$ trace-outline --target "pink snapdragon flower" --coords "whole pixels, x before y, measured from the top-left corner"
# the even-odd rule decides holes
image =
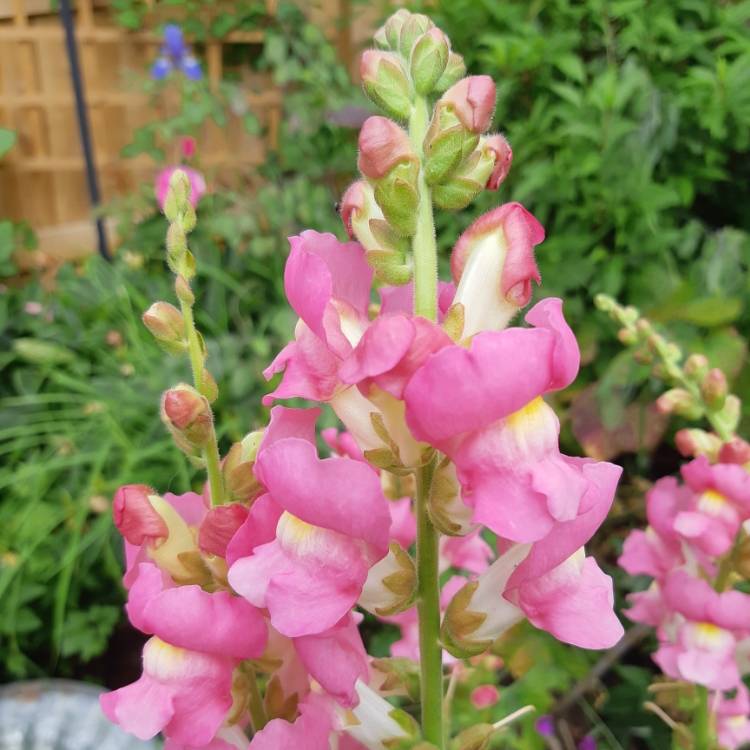
[[[187,175],[190,185],[190,191],[189,200],[194,209],[196,207],[201,197],[207,193],[207,186],[204,176],[198,171],[190,167],[182,165],[177,165],[164,168],[156,175],[154,188],[156,197],[159,207],[163,210],[169,189],[170,181],[173,173],[179,169]]]
[[[737,663],[737,647],[740,640],[750,635],[750,596],[736,591],[717,592],[704,580],[696,578],[683,570],[676,570],[668,576],[663,587],[663,596],[666,605],[675,616],[671,628],[662,628],[663,635],[672,630],[669,640],[662,640],[654,659],[668,676],[703,685],[712,689],[727,690],[739,686],[740,678]]]
[[[102,709],[109,719],[140,739],[151,739],[162,731],[175,741],[200,747],[212,741],[225,720],[232,705],[232,674],[238,662],[228,657],[208,654],[175,647],[153,636],[147,643],[143,652],[143,674],[137,682],[101,696],[100,701]]]
[[[314,423],[319,411],[275,407],[255,461],[255,474],[268,491],[271,500],[280,510],[273,540],[255,546],[252,553],[233,562],[229,570],[229,581],[233,588],[255,606],[269,610],[272,626],[281,633],[290,637],[320,634],[335,625],[349,612],[361,593],[369,568],[386,555],[390,518],[377,473],[364,462],[318,458],[314,440]],[[352,496],[357,497],[356,505],[350,502]]]
[[[575,337],[563,318],[561,300],[547,299],[537,304],[526,316],[533,329],[512,328],[475,335],[469,348],[450,346],[432,355],[410,380],[404,392],[407,422],[414,436],[439,448],[455,463],[463,501],[473,509],[473,521],[486,526],[504,538],[518,542],[531,542],[545,537],[557,523],[573,520],[592,481],[593,462],[583,462],[560,454],[558,446],[559,421],[550,407],[540,398],[544,393],[565,387],[574,379],[580,359]]]
[[[727,698],[720,693],[712,699],[717,719],[717,733],[720,744],[729,750],[734,750],[750,742],[750,697],[744,684],[740,684],[732,698]]]

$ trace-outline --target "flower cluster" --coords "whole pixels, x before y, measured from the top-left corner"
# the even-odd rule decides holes
[[[151,75],[154,80],[162,80],[177,70],[190,80],[196,81],[201,79],[203,74],[200,64],[187,45],[181,28],[174,24],[167,24],[163,32],[163,41],[158,58],[154,62],[151,69]]]
[[[167,255],[181,309],[157,301],[143,320],[168,352],[189,354],[195,381],[166,391],[161,416],[180,449],[209,473],[203,494],[163,495],[137,484],[119,490],[114,519],[127,544],[128,618],[148,635],[141,680],[101,698],[106,715],[143,739],[164,732],[168,750],[293,748],[354,750],[417,747],[443,749],[443,663],[482,652],[522,618],[566,642],[589,648],[609,648],[623,633],[613,610],[612,581],[583,550],[611,507],[620,468],[559,452],[559,421],[544,397],[570,385],[579,370],[579,349],[557,298],[544,299],[525,313],[525,325],[507,326],[531,300],[533,282],[541,282],[533,250],[545,237],[540,223],[519,203],[506,203],[479,218],[457,241],[451,256],[452,281],[438,283],[432,208],[459,209],[484,188],[497,189],[510,167],[511,151],[502,135],[487,136],[495,101],[495,84],[484,76],[464,78],[463,63],[427,17],[399,10],[376,36],[379,49],[363,55],[364,90],[393,117],[409,123],[409,132],[387,117],[369,117],[360,133],[360,179],[346,192],[340,211],[350,242],[309,230],[292,237],[284,277],[286,295],[298,318],[294,336],[264,372],[276,385],[263,401],[271,409],[269,423],[219,455],[211,407],[217,393],[192,316],[194,261],[186,240],[196,221],[188,180],[181,171],[173,175],[163,209],[169,220]],[[386,667],[368,659],[358,629],[360,607],[399,625],[403,637],[392,647],[394,656],[420,662],[422,728],[382,696],[405,688]],[[345,428],[321,433],[332,455],[320,458],[314,431],[320,408],[291,408],[275,403],[292,397],[330,406]],[[480,725],[460,747],[483,747],[511,717],[492,725]],[[477,706],[496,700],[486,689],[476,696]],[[449,568],[455,572],[441,588],[438,575]]]
[[[693,420],[705,418],[713,429],[683,428],[674,436],[679,451],[692,459],[681,467],[681,482],[672,476],[659,479],[646,495],[647,529],[632,531],[625,541],[619,563],[628,574],[652,577],[649,588],[629,595],[628,618],[655,628],[660,646],[652,657],[667,677],[696,685],[709,692],[707,701],[700,699],[697,712],[708,712],[709,716],[694,723],[693,736],[699,746],[708,739],[697,734],[715,736],[723,748],[738,748],[750,740],[750,696],[741,676],[750,672],[746,657],[750,643],[750,595],[734,589],[734,584],[748,576],[744,558],[750,509],[750,445],[735,434],[741,409],[738,397],[728,392],[727,378],[719,368],[711,369],[705,355],[692,354],[684,359],[680,348],[666,339],[633,307],[624,308],[605,296],[596,302],[622,325],[619,338],[635,348],[638,360],[654,365],[654,374],[673,386],[657,399],[658,410]]]
[[[750,475],[741,465],[729,463],[710,464],[704,455],[682,467],[683,485],[671,477],[660,478],[647,495],[648,529],[632,531],[625,543],[619,563],[630,574],[651,576],[654,580],[647,590],[629,595],[630,609],[626,611],[630,619],[656,627],[660,645],[653,657],[665,674],[673,678],[701,685],[716,692],[711,702],[717,715],[718,735],[723,746],[735,748],[750,740],[750,704],[741,674],[750,637],[750,596],[728,588],[731,566],[735,564],[744,522],[750,519]],[[735,693],[732,702],[725,697],[727,690]]]

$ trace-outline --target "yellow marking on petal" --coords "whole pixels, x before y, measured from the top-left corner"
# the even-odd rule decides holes
[[[306,522],[286,511],[281,516],[277,525],[277,537],[283,548],[296,554],[301,555],[311,554],[325,547],[327,541],[332,536],[333,532]]]
[[[699,500],[699,509],[711,514],[718,514],[725,508],[729,501],[725,496],[715,490],[709,489],[702,493]]]
[[[520,409],[506,417],[506,425],[512,430],[521,430],[525,431],[533,428],[537,426],[542,426],[542,421],[546,415],[546,404],[541,396],[534,399]]]
[[[143,651],[143,659],[144,669],[148,674],[157,679],[166,680],[180,675],[184,668],[184,663],[188,654],[187,650],[172,645],[154,636],[146,644]]]
[[[691,641],[698,647],[708,649],[712,649],[720,647],[727,639],[732,637],[730,633],[724,629],[710,622],[702,622],[694,624],[691,635],[692,635]]]

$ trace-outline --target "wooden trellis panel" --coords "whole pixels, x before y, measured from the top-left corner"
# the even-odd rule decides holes
[[[0,217],[27,221],[45,237],[49,227],[65,225],[66,237],[76,222],[87,229],[90,210],[62,25],[47,0],[0,0],[0,124],[18,132],[18,143],[0,163]],[[156,55],[162,39],[152,32],[127,32],[113,23],[105,0],[76,0],[75,22],[97,168],[104,200],[127,193],[141,183],[153,180],[154,164],[149,158],[124,159],[119,155],[136,128],[170,112],[169,95],[158,102],[156,112],[147,96],[136,87]],[[266,80],[244,73],[242,90],[248,105],[260,117],[266,140],[246,134],[239,117],[232,117],[224,129],[208,123],[198,142],[201,167],[216,178],[250,170],[262,161],[267,143],[275,141],[280,117],[281,94]],[[207,42],[201,58],[210,83],[222,80],[225,45],[262,45],[263,31],[232,32],[224,38]],[[351,49],[337,17],[348,10],[349,0],[326,0],[315,7],[316,20],[332,31],[340,50]],[[265,0],[269,16],[275,12],[276,0]]]

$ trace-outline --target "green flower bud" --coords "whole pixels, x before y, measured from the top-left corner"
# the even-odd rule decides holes
[[[412,97],[411,86],[404,70],[399,60],[395,54],[379,50],[367,50],[362,54],[360,66],[360,73],[365,94],[378,106],[391,116],[400,120],[407,120],[412,113]]]
[[[466,75],[466,66],[462,56],[454,52],[450,52],[446,66],[441,76],[434,86],[434,90],[438,93],[446,91],[458,81]]]
[[[425,95],[431,93],[446,67],[450,50],[450,45],[447,36],[438,28],[434,27],[417,39],[411,52],[410,65],[410,72],[415,89],[420,94]]]
[[[406,9],[400,9],[389,17],[382,28],[383,33],[380,38],[385,37],[388,46],[394,51],[398,51],[401,30],[405,22],[412,14]]]
[[[385,218],[395,231],[401,235],[407,237],[413,236],[416,230],[416,222],[419,199],[417,184],[419,165],[417,161],[401,162],[383,178],[374,183],[374,196]]]
[[[184,352],[186,347],[185,338],[184,320],[180,311],[168,302],[158,301],[151,305],[142,317],[143,323],[154,337],[168,352],[176,354]]]
[[[493,170],[495,160],[494,155],[490,150],[479,148],[467,159],[457,169],[446,182],[436,186],[433,191],[433,197],[436,205],[447,210],[459,210],[469,205],[474,198],[484,189]]]
[[[405,20],[400,29],[398,49],[405,59],[409,59],[414,45],[417,39],[434,27],[433,23],[427,15],[413,13],[408,16]]]

